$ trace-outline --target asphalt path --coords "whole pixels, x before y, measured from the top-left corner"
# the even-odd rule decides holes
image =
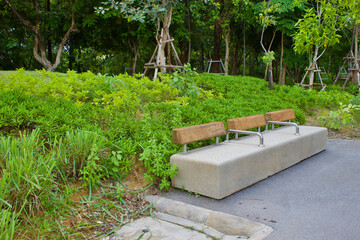
[[[217,200],[192,194],[182,190],[173,190],[163,195],[165,197],[198,206],[250,219],[270,226],[275,230],[265,240],[360,240],[360,141],[328,140],[326,150],[283,171],[221,200]]]

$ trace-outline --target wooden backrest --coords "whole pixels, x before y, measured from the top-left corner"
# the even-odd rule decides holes
[[[267,121],[284,121],[291,120],[296,118],[295,113],[293,109],[287,109],[283,110],[277,111],[265,113],[265,117]]]
[[[264,115],[252,115],[254,116],[250,116],[232,119],[228,119],[227,122],[227,129],[230,130],[230,129],[235,130],[245,130],[258,127],[265,126],[266,124],[265,118]]]
[[[173,143],[178,144],[186,144],[215,137],[226,135],[225,127],[223,122],[212,122],[214,123],[209,123],[198,125],[186,127],[175,129],[173,129]]]

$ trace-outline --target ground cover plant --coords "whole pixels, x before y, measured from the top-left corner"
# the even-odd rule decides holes
[[[125,75],[113,76],[96,75],[90,72],[79,74],[72,71],[62,74],[43,71],[29,72],[20,69],[14,73],[0,75],[0,218],[0,239],[26,238],[52,239],[63,238],[79,239],[91,236],[100,237],[127,222],[133,217],[147,213],[151,207],[141,201],[143,193],[151,186],[161,189],[169,189],[170,180],[176,173],[176,168],[169,165],[169,157],[183,148],[172,143],[172,129],[216,121],[224,121],[228,119],[288,108],[295,108],[296,121],[302,124],[306,122],[306,117],[321,111],[319,119],[325,126],[336,129],[343,127],[356,128],[360,121],[359,97],[333,88],[326,92],[309,91],[296,86],[275,86],[273,91],[269,91],[267,82],[259,78],[208,74],[197,74],[187,68],[187,74],[162,75],[161,81]],[[135,177],[147,183],[136,189],[130,189],[123,181]],[[213,142],[213,139],[190,144],[189,148],[196,147]]]

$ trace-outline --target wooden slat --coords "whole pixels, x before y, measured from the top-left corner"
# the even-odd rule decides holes
[[[230,129],[235,130],[245,130],[253,128],[260,127],[266,125],[266,123],[264,115],[252,115],[254,116],[250,116],[232,119],[228,119],[227,122],[227,129],[230,130]]]
[[[265,114],[265,117],[267,121],[284,121],[291,120],[296,118],[295,113],[293,109],[287,109],[278,111],[270,112],[269,112]]]
[[[223,122],[212,122],[214,123],[210,123],[192,126],[175,129],[173,129],[173,143],[178,144],[187,144],[189,143],[220,136],[226,135],[225,127]]]

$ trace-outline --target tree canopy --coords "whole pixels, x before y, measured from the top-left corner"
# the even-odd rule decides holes
[[[114,74],[126,72],[133,73],[142,73],[144,64],[149,61],[159,41],[156,37],[159,30],[159,20],[163,21],[171,11],[171,16],[167,25],[172,39],[162,41],[173,41],[177,53],[184,64],[188,63],[202,72],[209,60],[224,60],[226,74],[236,74],[240,72],[247,75],[263,77],[271,61],[273,80],[285,81],[285,74],[292,82],[300,82],[310,57],[311,61],[323,67],[334,76],[341,65],[343,56],[336,54],[350,51],[355,26],[359,25],[360,7],[356,1],[340,0],[295,1],[291,0],[249,1],[215,0],[189,0],[185,1],[165,0],[136,1],[132,0],[119,1],[113,0],[70,0],[66,1],[48,0],[37,0],[25,3],[17,0],[3,0],[0,4],[1,31],[0,68],[5,70],[23,67],[27,69],[38,69],[42,67],[49,70],[65,71],[70,68],[80,72],[88,70],[102,73]],[[167,61],[174,62],[174,56],[169,55],[167,46],[163,54]],[[215,68],[210,71],[218,72]]]

